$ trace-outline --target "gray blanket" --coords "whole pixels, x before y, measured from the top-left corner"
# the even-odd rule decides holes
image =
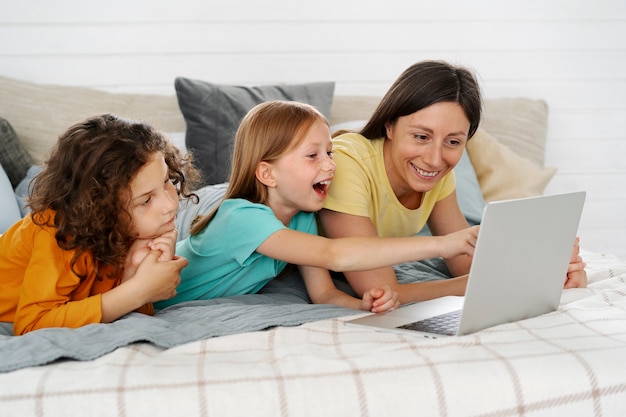
[[[0,326],[0,373],[31,366],[45,365],[59,359],[92,360],[123,346],[138,342],[147,342],[166,349],[189,342],[223,335],[262,330],[278,326],[294,326],[313,321],[356,314],[360,311],[329,305],[311,304],[300,276],[295,271],[282,278],[276,279],[268,284],[260,294],[255,294],[183,303],[158,311],[153,317],[133,312],[110,324],[93,324],[76,329],[62,328],[51,328],[34,331],[22,336],[13,336],[10,323]],[[409,282],[445,278],[441,262],[417,262],[396,267],[400,282]],[[335,282],[338,287],[347,292],[351,291],[345,280],[336,277]]]

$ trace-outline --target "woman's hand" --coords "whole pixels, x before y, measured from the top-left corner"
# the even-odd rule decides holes
[[[392,310],[399,307],[400,305],[397,292],[392,290],[389,285],[386,285],[381,288],[374,288],[370,289],[363,294],[361,305],[361,310],[370,311],[374,313],[379,313]]]
[[[577,237],[573,248],[564,285],[564,289],[573,288],[583,288],[587,286],[587,275],[585,269],[586,265],[579,253],[580,248],[579,243],[579,237]]]

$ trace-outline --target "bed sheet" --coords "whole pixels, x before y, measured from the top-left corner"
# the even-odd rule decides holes
[[[277,326],[270,329],[199,340],[166,349],[150,343],[132,343],[91,361],[58,360],[46,366],[30,367],[0,374],[0,416],[30,415],[53,416],[89,415],[212,416],[416,416],[626,416],[626,264],[611,256],[583,253],[588,264],[589,288],[565,291],[558,311],[535,318],[498,326],[466,336],[433,340],[402,334],[382,332],[345,326],[343,322],[354,315],[323,319],[292,327]]]

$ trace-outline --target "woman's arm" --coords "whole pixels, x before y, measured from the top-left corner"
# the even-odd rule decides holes
[[[344,272],[346,278],[356,293],[361,295],[370,288],[380,287],[388,285],[398,293],[400,303],[420,301],[440,297],[446,295],[463,295],[465,291],[467,276],[449,279],[408,284],[399,284],[392,266],[382,268],[349,272]],[[332,238],[341,238],[349,236],[370,237],[377,237],[376,231],[370,219],[362,216],[356,216],[324,209],[319,213],[326,235]],[[425,259],[434,256],[425,256],[417,259]]]
[[[469,226],[459,207],[455,191],[448,196],[435,204],[428,221],[428,226],[433,236],[443,236],[468,228]],[[448,258],[443,258],[452,276],[459,276],[468,274],[470,269],[472,258],[462,255]]]

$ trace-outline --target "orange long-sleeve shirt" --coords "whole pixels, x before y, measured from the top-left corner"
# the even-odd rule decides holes
[[[107,278],[105,272],[102,281],[97,280],[89,254],[81,256],[75,266],[76,270],[88,276],[82,281],[71,270],[70,263],[75,251],[64,250],[59,247],[54,236],[56,230],[54,227],[40,226],[33,223],[31,216],[26,216],[0,236],[0,321],[13,322],[14,334],[19,335],[41,328],[52,327],[80,327],[88,324],[101,322],[102,315],[101,294],[108,291],[120,283],[120,278]],[[154,309],[150,303],[137,311],[151,315]],[[55,216],[52,211],[46,215]]]

